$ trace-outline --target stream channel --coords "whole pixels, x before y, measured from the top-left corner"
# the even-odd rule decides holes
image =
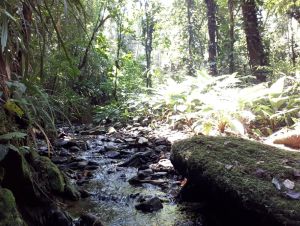
[[[202,203],[192,203],[178,202],[177,197],[181,188],[185,181],[180,175],[176,174],[169,160],[171,143],[188,136],[184,133],[171,130],[164,125],[158,129],[153,129],[136,124],[135,126],[128,126],[117,131],[113,129],[74,127],[71,132],[70,128],[64,127],[60,129],[61,134],[55,144],[55,153],[51,160],[80,188],[82,198],[78,201],[68,202],[65,208],[75,219],[84,213],[89,213],[99,218],[104,226],[174,226],[213,225],[206,222],[205,216],[201,215]],[[155,197],[159,198],[159,202],[150,203],[148,206],[141,203]]]

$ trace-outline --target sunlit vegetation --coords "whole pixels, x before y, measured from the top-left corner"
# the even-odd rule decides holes
[[[9,1],[5,0],[0,3],[1,17],[1,49],[0,60],[1,82],[1,104],[8,117],[17,117],[25,129],[34,128],[45,130],[47,134],[55,131],[55,125],[59,122],[128,122],[137,118],[148,118],[153,127],[160,120],[167,122],[174,128],[188,129],[198,134],[235,134],[257,138],[271,134],[283,127],[293,128],[299,121],[299,33],[299,1],[253,1],[211,0],[165,1],[151,0],[132,1],[120,0],[108,1],[104,0],[82,1],[76,0],[51,2],[47,0],[37,2],[27,1]],[[1,125],[1,133],[18,132],[18,128]]]

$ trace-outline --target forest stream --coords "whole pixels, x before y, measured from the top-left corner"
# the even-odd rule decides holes
[[[171,143],[176,140],[185,138],[189,135],[163,127],[158,130],[153,130],[148,127],[143,127],[136,123],[135,126],[128,126],[117,131],[113,128],[106,129],[102,128],[87,129],[80,126],[72,130],[67,127],[62,127],[60,137],[55,143],[55,153],[51,160],[80,187],[81,195],[86,198],[73,202],[67,202],[66,210],[76,219],[83,213],[88,213],[99,218],[104,225],[111,226],[138,226],[151,225],[155,226],[182,225],[203,225],[203,218],[200,213],[202,205],[198,203],[178,203],[177,197],[181,188],[186,181],[176,173],[169,159]],[[40,150],[40,154],[47,154],[46,147],[42,146]]]

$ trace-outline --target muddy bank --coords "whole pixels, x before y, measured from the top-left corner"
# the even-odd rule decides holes
[[[299,181],[300,163],[300,154],[290,152],[243,139],[230,137],[207,137],[201,136],[178,142],[173,145],[172,150],[171,160],[176,170],[189,179],[181,195],[187,199],[191,199],[206,200],[207,203],[211,203],[209,210],[220,213],[224,223],[230,219],[231,225],[300,225],[300,185]]]

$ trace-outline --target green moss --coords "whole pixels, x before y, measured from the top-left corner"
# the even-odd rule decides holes
[[[11,191],[7,189],[0,188],[0,226],[24,226],[26,225],[21,218],[19,213],[16,207],[16,204],[15,199]]]
[[[63,174],[65,182],[65,191],[64,189],[65,194],[67,197],[68,198],[75,201],[80,199],[80,193],[75,187],[69,180],[66,175]]]
[[[294,171],[300,170],[300,153],[291,152],[244,139],[233,137],[203,137],[196,137],[174,144],[172,150],[172,160],[175,166],[182,174],[195,180],[199,177],[204,177],[225,190],[237,194],[242,201],[249,201],[264,207],[267,212],[271,212],[283,222],[296,222],[300,224],[300,201],[287,198],[284,194],[284,189],[278,191],[272,183],[272,178],[277,177],[281,182],[288,178],[296,183],[294,190],[300,192],[300,182],[294,178]]]
[[[55,192],[59,193],[63,193],[65,188],[65,181],[63,176],[57,166],[53,163],[51,161],[49,158],[41,156],[40,156],[35,160],[41,170],[45,172],[42,173],[44,173],[48,184],[50,189]]]

